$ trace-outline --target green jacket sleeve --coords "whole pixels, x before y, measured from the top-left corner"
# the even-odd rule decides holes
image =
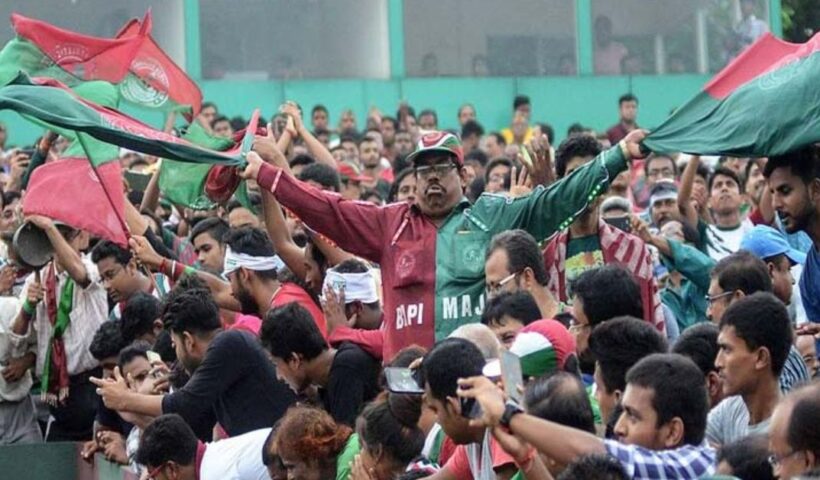
[[[710,274],[716,263],[713,259],[696,248],[681,243],[670,239],[668,242],[672,251],[672,258],[663,256],[670,263],[672,268],[677,271],[703,291],[708,291],[710,282]]]
[[[478,199],[472,209],[472,214],[488,225],[494,233],[510,229],[524,229],[534,236],[537,241],[541,241],[570,225],[576,216],[580,214],[592,200],[607,190],[611,180],[628,166],[619,146],[615,146],[601,153],[595,158],[569,175],[546,188],[539,186],[531,194],[513,199],[501,195],[485,194]]]

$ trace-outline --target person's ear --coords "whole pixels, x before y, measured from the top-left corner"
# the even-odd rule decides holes
[[[524,280],[523,284],[525,289],[529,290],[536,287],[536,283],[533,270],[529,267],[525,267],[521,274]]]
[[[468,175],[466,167],[462,166],[459,169],[459,173],[460,181],[462,188],[462,190],[466,190],[469,186],[467,183],[467,177]]]
[[[809,197],[811,201],[817,205],[820,201],[820,178],[814,178],[811,182],[808,187]]]
[[[764,347],[759,347],[755,353],[755,369],[762,370],[771,369],[772,362],[771,355],[769,349]]]
[[[191,351],[196,342],[195,338],[191,333],[187,331],[182,331],[183,344],[187,351]]]
[[[291,355],[287,362],[291,368],[295,369],[299,367],[302,363],[302,358],[299,354],[295,353],[291,353]]]
[[[615,389],[612,394],[615,400],[616,404],[620,404],[620,403],[622,396],[622,391],[618,389]]]
[[[449,395],[444,403],[445,409],[449,415],[457,416],[461,416],[461,403],[457,397],[449,397]]]
[[[153,332],[156,337],[160,334],[164,327],[162,320],[156,318],[153,322]]]
[[[805,470],[809,470],[818,466],[818,457],[814,451],[806,450],[804,451],[805,465]]]
[[[732,296],[730,298],[734,301],[739,300],[745,297],[746,293],[739,289],[734,291]]]
[[[722,391],[722,382],[717,372],[715,371],[711,371],[706,375],[707,389],[710,398],[718,397]]]
[[[666,449],[674,449],[683,443],[685,429],[683,421],[680,417],[675,417],[661,427],[662,441]]]

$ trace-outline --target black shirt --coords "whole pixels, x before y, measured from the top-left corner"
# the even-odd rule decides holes
[[[353,427],[363,405],[374,398],[379,393],[378,380],[380,365],[378,361],[354,343],[344,342],[339,347],[332,363],[327,387],[319,393],[325,408],[337,422]]]
[[[178,413],[190,424],[198,424],[210,414],[215,414],[216,419],[231,437],[259,429],[272,427],[295,401],[295,396],[288,386],[277,379],[275,368],[256,337],[250,333],[236,329],[218,333],[209,346],[201,365],[194,371],[190,379],[184,387],[164,397],[162,404],[163,413]]]

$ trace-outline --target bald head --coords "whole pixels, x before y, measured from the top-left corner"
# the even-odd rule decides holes
[[[459,338],[467,340],[477,346],[485,360],[498,358],[500,345],[496,336],[488,326],[478,323],[462,325],[450,334],[450,338]]]

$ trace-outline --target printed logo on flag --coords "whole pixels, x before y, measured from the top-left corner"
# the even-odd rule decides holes
[[[131,74],[126,77],[120,86],[120,90],[124,98],[131,102],[154,108],[160,107],[168,101],[169,96],[167,92],[170,83],[166,73],[160,64],[153,59],[149,58],[142,58],[133,62],[130,68]],[[155,88],[151,83],[161,86],[162,90]]]
[[[758,84],[761,90],[769,90],[777,88],[787,83],[794,78],[800,75],[801,71],[808,62],[800,62],[801,58],[797,55],[791,54],[783,58],[770,68],[769,72],[760,76]]]
[[[56,65],[61,67],[68,71],[75,76],[82,77],[84,70],[83,62],[89,57],[89,51],[85,46],[78,44],[56,44],[50,54],[42,58],[42,65],[45,67]],[[75,70],[71,71],[67,66],[74,65]]]

